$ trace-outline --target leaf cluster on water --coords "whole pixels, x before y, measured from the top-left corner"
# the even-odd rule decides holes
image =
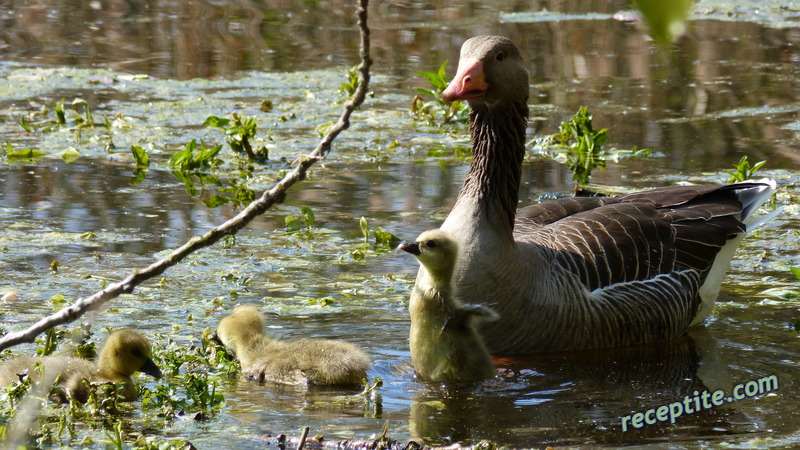
[[[412,101],[411,112],[416,119],[425,121],[431,125],[462,124],[468,122],[469,108],[466,102],[456,101],[449,103],[442,100],[442,93],[447,87],[446,68],[449,61],[445,60],[436,72],[417,71],[417,73],[427,79],[432,88],[415,88],[414,90],[417,94]]]
[[[592,117],[586,106],[581,106],[574,116],[569,120],[561,123],[559,132],[545,137],[532,140],[528,145],[533,147],[534,151],[566,164],[572,173],[572,180],[579,186],[588,185],[592,171],[598,168],[606,170],[606,160],[626,157],[641,157],[649,155],[650,149],[639,149],[621,150],[617,149],[607,150],[602,147],[609,139],[607,128],[596,130],[592,123]]]
[[[724,171],[731,176],[728,180],[729,183],[740,182],[753,179],[756,171],[762,167],[767,161],[761,161],[751,166],[746,155],[744,155],[734,166],[734,171]]]

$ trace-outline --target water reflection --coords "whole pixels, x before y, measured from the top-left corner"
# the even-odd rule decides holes
[[[793,131],[784,128],[800,112],[800,85],[795,69],[800,58],[800,36],[794,28],[771,28],[755,23],[707,20],[690,22],[684,35],[668,50],[655,45],[643,24],[636,20],[614,20],[614,14],[629,7],[628,2],[588,2],[576,5],[545,1],[523,7],[513,2],[485,5],[468,2],[443,5],[433,2],[373,2],[371,13],[376,72],[395,76],[388,86],[410,99],[412,87],[425,85],[417,70],[434,70],[444,60],[454,61],[464,38],[483,33],[505,34],[515,41],[527,57],[532,78],[532,103],[549,107],[538,112],[537,128],[550,133],[581,105],[589,105],[597,123],[612,127],[611,138],[619,147],[651,147],[670,157],[670,170],[718,169],[748,153],[752,160],[768,159],[772,168],[795,167],[800,161],[800,151]],[[267,6],[246,2],[84,2],[63,0],[32,4],[13,2],[0,7],[4,44],[0,49],[7,60],[87,67],[106,66],[119,70],[168,78],[232,77],[245,70],[293,71],[327,67],[346,67],[356,62],[355,31],[349,26],[354,7],[348,2],[284,2]],[[496,12],[571,12],[577,20],[505,21]],[[602,13],[607,20],[581,20],[581,12]]]

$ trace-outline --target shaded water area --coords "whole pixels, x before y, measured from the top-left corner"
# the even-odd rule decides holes
[[[797,212],[800,204],[800,3],[747,3],[695,2],[685,32],[669,50],[656,45],[627,2],[500,2],[372,2],[370,13],[374,63],[372,93],[327,158],[277,206],[239,233],[234,245],[201,250],[160,277],[79,320],[91,324],[97,340],[106,335],[103,327],[134,326],[163,347],[168,337],[183,345],[194,344],[238,303],[256,304],[266,314],[270,333],[280,338],[315,337],[342,338],[362,346],[374,361],[369,375],[384,380],[375,398],[346,391],[261,385],[231,377],[220,389],[228,404],[219,414],[204,421],[174,420],[165,424],[135,411],[126,431],[159,439],[188,439],[198,448],[264,448],[268,435],[296,435],[305,426],[329,440],[365,440],[389,422],[389,438],[432,444],[491,442],[517,447],[589,444],[711,444],[787,446],[800,442],[800,414],[796,407],[800,337],[791,327],[800,317],[798,281],[788,268],[800,266]],[[60,306],[47,300],[60,293],[70,300],[89,295],[236,214],[231,204],[210,208],[203,202],[218,190],[210,185],[191,196],[166,161],[191,140],[225,144],[223,131],[201,125],[209,115],[228,117],[233,111],[254,118],[260,126],[255,143],[269,148],[270,162],[245,181],[250,188],[265,189],[299,154],[315,147],[319,126],[337,118],[344,96],[337,92],[358,55],[353,5],[341,2],[191,2],[87,1],[0,2],[0,146],[47,152],[39,158],[0,158],[0,294],[14,292],[19,300],[0,303],[3,330],[20,330]],[[653,148],[653,157],[608,162],[608,170],[593,172],[592,183],[636,189],[686,182],[720,184],[739,157],[768,162],[759,173],[777,179],[783,214],[744,240],[722,289],[717,308],[706,324],[675,342],[653,346],[498,360],[499,376],[476,386],[426,384],[415,380],[409,358],[407,298],[418,267],[411,256],[365,246],[359,227],[360,217],[407,240],[442,223],[468,170],[461,155],[468,144],[465,127],[438,128],[413,120],[408,111],[416,88],[428,84],[416,71],[434,71],[447,59],[451,77],[462,41],[476,34],[505,34],[526,54],[531,78],[530,138],[551,134],[583,104],[593,113],[595,126],[609,128],[612,148]],[[723,390],[775,375],[779,389],[662,423],[622,431],[623,417],[678,402],[696,392]],[[522,204],[572,193],[571,173],[564,165],[530,152],[523,168]],[[22,128],[19,120],[41,124],[63,98],[68,121],[76,118],[71,103],[84,98],[101,127]],[[312,209],[317,223],[311,232],[287,233],[284,217],[298,214],[301,204]],[[133,184],[132,144],[148,149],[152,162],[143,181]],[[231,165],[234,158],[226,144],[221,157]],[[81,156],[66,164],[69,147]],[[36,346],[22,345],[12,352],[32,352]],[[159,383],[143,376],[139,381],[151,387]],[[99,446],[105,435],[94,431]],[[261,110],[265,98],[274,106]]]

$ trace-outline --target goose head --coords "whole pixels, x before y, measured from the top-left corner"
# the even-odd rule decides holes
[[[479,106],[500,106],[513,102],[527,103],[529,92],[529,75],[519,50],[511,40],[500,36],[477,36],[468,40],[462,45],[457,72],[454,78],[442,94],[442,99],[447,102],[458,101],[468,101],[473,109]]]
[[[451,282],[454,269],[458,253],[458,245],[454,239],[447,233],[437,229],[424,232],[418,236],[417,240],[409,243],[405,242],[400,244],[398,248],[416,256],[420,263],[431,276],[435,284],[443,288],[448,288]]]
[[[250,305],[241,305],[236,307],[230,315],[225,317],[221,320],[216,332],[216,336],[223,345],[237,354],[246,346],[250,339],[263,335],[263,319],[258,309]]]
[[[159,378],[163,375],[151,358],[151,345],[148,339],[137,332],[128,328],[115,331],[110,335],[101,350],[97,364],[99,373],[110,380],[115,381],[126,381],[136,372],[141,372]]]

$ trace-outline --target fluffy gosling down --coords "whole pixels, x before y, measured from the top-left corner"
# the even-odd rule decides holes
[[[455,297],[453,275],[458,253],[458,245],[451,236],[440,230],[431,230],[421,234],[415,242],[401,244],[398,248],[415,255],[428,275],[426,283],[418,283],[413,289],[409,304],[411,322],[410,333],[410,347],[412,363],[419,377],[429,381],[476,381],[494,376],[495,372],[493,362],[485,344],[477,329],[479,319],[494,320],[498,317],[492,309],[479,305],[464,305]]]
[[[107,382],[122,383],[121,396],[126,401],[134,401],[138,396],[138,389],[132,378],[133,373],[141,372],[157,378],[161,378],[161,372],[151,358],[151,345],[147,338],[132,329],[120,329],[109,335],[100,352],[96,365],[82,358],[67,356],[21,357],[12,359],[0,364],[0,386],[7,386],[27,375],[36,383],[40,380],[52,380],[55,384],[51,397],[56,402],[66,402],[70,397],[84,403],[89,397],[89,389],[83,382],[84,378],[90,382]],[[44,368],[43,374],[34,367],[37,363]]]
[[[240,305],[233,310],[232,314],[222,319],[217,330],[217,336],[224,346],[231,350],[239,361],[245,376],[256,381],[284,384],[301,384],[343,386],[359,386],[367,376],[370,360],[364,352],[353,344],[336,340],[307,338],[290,341],[282,341],[267,336],[263,331],[263,317],[255,307],[248,305]]]

